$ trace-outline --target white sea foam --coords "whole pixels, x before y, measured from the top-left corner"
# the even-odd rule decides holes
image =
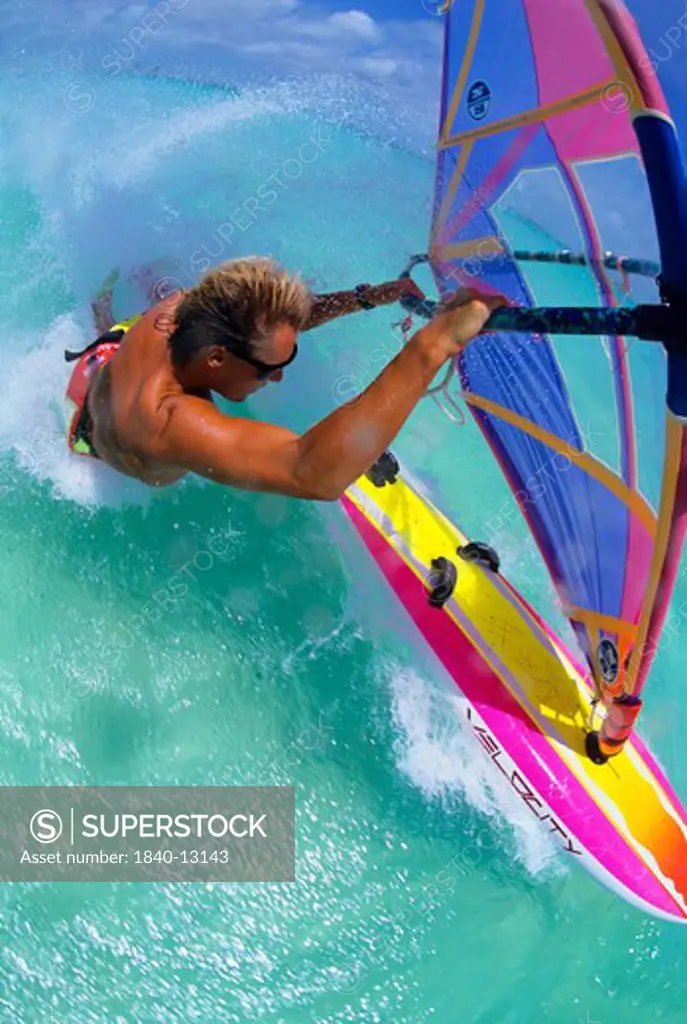
[[[467,704],[458,691],[452,692],[424,679],[412,668],[388,665],[393,699],[393,715],[398,734],[396,749],[398,767],[428,798],[433,799],[459,794],[485,818],[485,829],[499,832],[507,855],[516,858],[529,874],[538,875],[564,870],[555,848],[528,808],[510,790],[482,753],[465,716]],[[484,844],[493,847],[493,838]]]
[[[14,340],[22,351],[7,352],[0,382],[0,453],[4,470],[2,484],[6,488],[17,484],[19,472],[50,483],[55,497],[74,501],[85,506],[144,504],[150,500],[150,489],[141,484],[118,474],[103,463],[73,455],[68,449],[66,439],[67,421],[64,394],[72,367],[63,360],[64,349],[80,349],[91,339],[92,333],[77,316],[64,316],[57,319],[43,336]]]

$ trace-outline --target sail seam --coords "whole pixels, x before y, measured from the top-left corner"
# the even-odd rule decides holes
[[[617,83],[615,78],[611,77],[584,91],[549,104],[537,107],[513,116],[467,132],[441,139],[438,144],[439,149],[447,149],[451,147],[531,124],[541,123],[554,116],[589,105],[603,98],[609,87]]]

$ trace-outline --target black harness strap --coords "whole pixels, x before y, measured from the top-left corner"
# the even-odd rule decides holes
[[[107,343],[120,342],[127,331],[121,329],[110,330],[92,342],[82,350],[78,352],[65,350],[64,355],[65,361],[69,363],[76,361],[102,344]]]

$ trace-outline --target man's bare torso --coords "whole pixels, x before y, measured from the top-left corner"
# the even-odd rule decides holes
[[[93,442],[98,455],[116,470],[152,486],[161,487],[175,482],[186,474],[186,470],[155,458],[153,454],[157,443],[163,434],[171,411],[176,401],[183,400],[184,393],[173,372],[168,345],[174,311],[181,298],[179,293],[153,308],[128,331],[112,359],[95,377],[88,394],[88,407],[94,424]],[[209,394],[201,396],[212,401]]]

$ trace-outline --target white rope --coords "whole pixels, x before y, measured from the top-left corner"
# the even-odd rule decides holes
[[[443,379],[439,384],[429,388],[425,393],[424,397],[431,397],[449,420],[459,426],[465,425],[466,417],[463,409],[451,392],[451,385],[454,379],[458,377],[458,357],[454,357],[450,362]],[[413,327],[413,316],[409,313],[403,321],[392,325],[393,329],[400,329],[404,346],[410,339]]]

